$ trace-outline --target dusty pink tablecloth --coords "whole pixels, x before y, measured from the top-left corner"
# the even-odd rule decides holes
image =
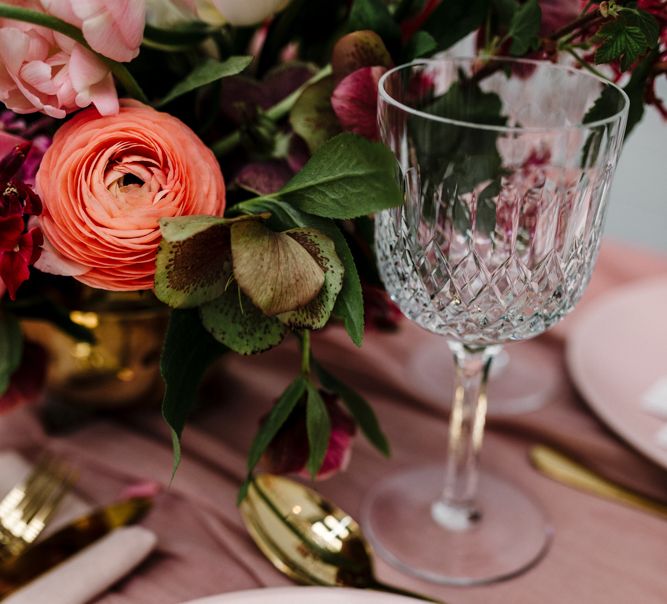
[[[483,458],[487,467],[505,475],[540,501],[556,527],[555,541],[546,558],[535,568],[512,581],[481,588],[445,588],[413,580],[378,561],[378,573],[384,580],[447,599],[451,604],[629,604],[664,604],[667,600],[667,522],[580,493],[546,479],[530,467],[526,453],[532,442],[550,442],[577,454],[604,473],[667,500],[667,473],[649,463],[612,435],[595,418],[572,388],[563,366],[563,339],[571,320],[567,319],[552,332],[524,346],[545,347],[562,373],[562,388],[549,404],[537,412],[490,422]],[[234,501],[244,466],[244,456],[259,419],[299,366],[294,350],[288,346],[251,359],[228,358],[221,367],[221,386],[217,402],[201,408],[185,433],[183,463],[170,490],[161,496],[146,524],[159,534],[160,550],[136,572],[99,600],[97,604],[174,604],[192,598],[229,591],[289,583],[262,558],[244,531]],[[393,458],[385,461],[360,438],[349,471],[317,487],[353,514],[357,514],[364,491],[375,479],[409,465],[440,460],[444,454],[446,418],[437,401],[416,397],[407,362],[415,348],[428,344],[433,337],[406,323],[396,335],[369,333],[363,350],[356,350],[337,328],[315,338],[316,353],[331,369],[360,389],[374,404],[393,446]],[[18,447],[30,453],[43,446],[62,451],[81,466],[80,488],[83,495],[98,503],[111,500],[128,484],[145,478],[168,483],[171,464],[170,438],[158,412],[144,411],[92,421],[65,437],[45,437],[33,410],[23,409],[0,419],[1,447]],[[627,282],[667,272],[667,258],[608,243],[603,248],[591,286],[580,306],[588,304],[600,293]]]

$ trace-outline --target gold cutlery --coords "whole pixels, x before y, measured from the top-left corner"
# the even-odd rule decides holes
[[[25,585],[46,571],[79,552],[116,528],[136,523],[142,519],[152,507],[152,498],[138,497],[125,500],[100,508],[73,521],[38,543],[31,546],[20,556],[0,563],[0,600],[17,589]]]
[[[667,519],[667,505],[644,495],[635,492],[628,488],[618,484],[599,475],[563,454],[547,446],[539,445],[532,448],[530,452],[530,458],[535,467],[544,474],[557,481],[585,492],[653,514]]]
[[[438,600],[382,583],[374,575],[371,549],[364,537],[358,524],[352,517],[311,489],[295,481],[280,476],[262,474],[255,477],[241,506],[241,512],[245,525],[256,544],[276,568],[294,580],[303,584],[330,586],[342,586],[376,590],[443,604]]]
[[[64,496],[71,487],[73,480],[73,472],[59,461],[52,458],[44,458],[24,481],[16,486],[0,501],[0,561],[17,557],[39,536]]]

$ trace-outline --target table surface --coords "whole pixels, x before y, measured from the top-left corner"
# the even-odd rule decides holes
[[[477,588],[452,588],[436,586],[405,576],[378,560],[377,571],[383,580],[442,598],[454,604],[553,604],[559,603],[662,604],[667,600],[667,522],[578,492],[544,478],[531,467],[526,456],[529,446],[536,442],[552,444],[577,455],[608,476],[667,500],[667,472],[648,462],[609,432],[590,412],[575,391],[564,369],[563,340],[578,310],[547,334],[522,346],[542,347],[562,373],[561,387],[548,404],[537,412],[490,421],[483,453],[483,465],[508,478],[539,501],[557,529],[553,546],[543,561],[524,575],[503,583]],[[216,382],[206,393],[210,402],[198,411],[184,434],[184,459],[172,485],[160,495],[155,510],[144,523],[159,535],[159,550],[133,574],[96,602],[102,604],[174,604],[193,598],[229,591],[290,584],[257,551],[242,526],[235,501],[247,450],[259,420],[299,367],[296,350],[288,345],[248,360],[230,356],[219,367]],[[318,485],[318,489],[356,516],[365,490],[377,478],[412,465],[443,459],[447,419],[440,403],[416,394],[408,362],[417,347],[434,344],[436,338],[405,322],[395,334],[370,332],[362,349],[356,351],[339,328],[330,329],[314,338],[315,355],[333,371],[359,389],[374,405],[393,447],[393,457],[386,461],[359,436],[349,471]],[[128,484],[153,479],[168,485],[171,465],[170,435],[156,410],[139,410],[92,420],[65,436],[45,436],[34,409],[25,408],[0,418],[0,444],[34,454],[45,446],[65,454],[80,467],[80,494],[94,502],[112,501]],[[591,285],[579,307],[616,285],[667,272],[667,258],[608,243],[603,248]]]

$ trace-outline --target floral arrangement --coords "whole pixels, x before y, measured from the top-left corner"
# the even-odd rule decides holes
[[[318,363],[310,350],[310,334],[335,321],[342,323],[354,344],[361,346],[365,326],[394,327],[397,313],[382,291],[373,261],[372,214],[401,203],[393,157],[377,140],[376,101],[379,78],[394,65],[444,51],[474,33],[480,57],[479,77],[485,76],[485,56],[508,55],[571,63],[620,82],[632,100],[630,129],[650,104],[667,118],[667,109],[655,91],[655,81],[667,73],[667,0],[584,2],[577,0],[119,0],[13,0],[0,3],[0,99],[7,109],[0,117],[0,289],[0,390],[5,406],[21,401],[21,382],[36,355],[31,344],[22,345],[20,318],[46,316],[79,337],[87,337],[62,311],[63,293],[78,283],[98,290],[144,292],[172,308],[160,364],[166,388],[162,411],[172,429],[177,463],[181,436],[205,368],[226,350],[248,356],[275,347],[291,332],[300,339],[302,356],[298,374],[263,420],[248,455],[248,476],[263,457],[274,471],[304,471],[314,477],[328,475],[346,463],[356,424],[380,451],[388,454],[389,446],[368,403]]]

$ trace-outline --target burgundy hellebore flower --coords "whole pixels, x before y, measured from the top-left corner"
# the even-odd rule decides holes
[[[396,331],[403,316],[399,308],[391,299],[388,294],[383,288],[376,286],[362,283],[362,288],[364,304],[364,313],[366,318],[365,325],[367,330],[376,329],[380,331]]]
[[[15,177],[24,163],[30,149],[30,143],[25,143],[17,146],[0,161],[0,290],[7,289],[11,300],[15,299],[17,289],[30,275],[29,268],[40,256],[43,239],[40,227],[27,228],[27,217],[40,214],[42,207],[39,197],[22,181]]]
[[[301,405],[296,408],[271,442],[264,456],[264,460],[267,470],[273,473],[280,474],[294,473],[306,477],[310,477],[305,467],[308,459],[309,449],[305,413],[305,405]],[[319,480],[327,479],[348,466],[351,456],[351,444],[356,431],[355,423],[342,409],[338,403],[336,395],[320,390],[321,395],[327,408],[331,423],[331,435],[323,463],[316,477]]]
[[[378,84],[380,78],[388,69],[383,66],[375,66],[371,67],[363,67],[354,71],[342,79],[334,90],[331,101],[333,109],[343,129],[362,136],[371,140],[377,140],[379,136],[377,121],[377,106]]]

